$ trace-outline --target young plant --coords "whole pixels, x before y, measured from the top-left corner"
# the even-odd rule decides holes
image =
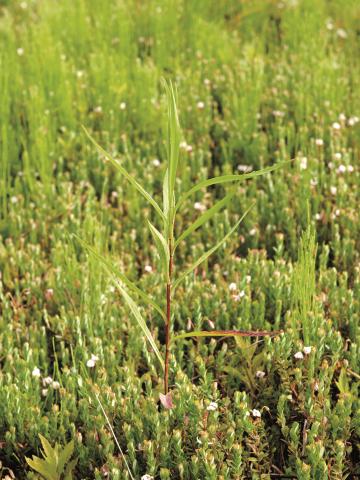
[[[234,187],[241,182],[260,176],[278,169],[285,162],[253,172],[240,175],[236,174],[229,174],[203,180],[178,197],[176,189],[176,180],[178,168],[180,142],[182,138],[176,102],[176,96],[172,83],[163,80],[163,85],[166,92],[168,129],[167,134],[167,163],[163,183],[163,203],[162,208],[149,192],[145,190],[134,177],[127,172],[119,160],[115,159],[99,145],[84,128],[86,134],[98,150],[125,178],[146,200],[153,208],[158,218],[161,227],[157,227],[148,220],[148,225],[154,240],[161,262],[161,273],[164,284],[165,307],[164,309],[131,281],[109,261],[93,248],[77,236],[80,242],[105,268],[113,277],[120,292],[141,328],[154,351],[164,372],[164,395],[160,396],[164,407],[171,408],[172,403],[169,391],[169,372],[171,341],[186,337],[233,336],[258,336],[270,335],[277,332],[213,331],[195,331],[177,335],[171,338],[172,304],[176,290],[186,277],[191,273],[212,254],[222,246],[237,229],[249,210],[247,210],[223,238],[217,242],[214,246],[204,253],[179,275],[174,276],[174,263],[175,253],[178,245],[209,220],[229,203],[236,191]],[[229,184],[233,186],[227,195],[202,214],[176,238],[174,229],[176,217],[179,213],[180,208],[188,198],[196,192],[210,186],[219,184],[224,185]],[[136,294],[142,301],[155,309],[164,320],[165,332],[165,353],[164,358],[158,348],[137,305],[129,293]]]
[[[42,453],[43,459],[33,455],[32,459],[26,458],[26,461],[30,467],[42,476],[46,480],[73,480],[72,472],[77,462],[77,458],[70,461],[74,448],[74,443],[72,440],[62,448],[56,443],[53,448],[44,436],[40,435],[39,436],[43,449]]]

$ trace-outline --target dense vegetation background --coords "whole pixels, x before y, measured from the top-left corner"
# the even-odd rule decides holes
[[[357,392],[359,381],[360,224],[359,220],[360,182],[360,6],[357,0],[224,1],[46,0],[1,1],[0,9],[0,474],[33,479],[23,457],[39,453],[39,432],[52,443],[74,440],[78,461],[74,478],[130,478],[93,394],[98,391],[136,479],[146,474],[163,479],[218,479],[267,478],[285,475],[300,479],[357,478],[360,424]],[[169,412],[159,407],[158,397],[164,386],[156,360],[109,278],[69,235],[75,232],[105,254],[131,278],[161,301],[163,290],[157,275],[158,260],[145,219],[154,215],[109,164],[104,163],[81,129],[83,123],[103,146],[115,155],[159,201],[165,155],[165,103],[159,77],[172,78],[177,85],[183,140],[178,187],[187,191],[194,181],[225,172],[243,172],[294,158],[287,167],[240,187],[230,206],[177,250],[177,265],[184,266],[222,236],[253,201],[257,203],[233,238],[177,292],[174,327],[177,332],[192,329],[283,329],[285,334],[259,341],[202,339],[178,341],[172,357],[172,384],[175,408]],[[192,221],[224,193],[221,187],[196,194],[183,205],[184,221]],[[152,311],[143,311],[160,346],[164,340],[163,320]],[[311,228],[316,229],[317,255],[311,240]]]

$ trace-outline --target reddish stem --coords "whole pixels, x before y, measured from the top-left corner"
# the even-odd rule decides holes
[[[173,265],[172,247],[172,243],[169,238],[169,249],[170,253],[169,264],[169,278],[168,282],[166,286],[166,322],[165,333],[166,337],[165,342],[166,349],[165,354],[165,362],[164,381],[164,385],[165,395],[167,394],[169,389],[168,382],[169,372],[170,350],[170,334],[171,312],[171,280]]]

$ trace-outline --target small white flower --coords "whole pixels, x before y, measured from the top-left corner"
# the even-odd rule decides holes
[[[330,19],[328,19],[326,23],[326,28],[330,31],[334,29],[334,25],[332,20]]]
[[[294,354],[294,358],[298,360],[302,360],[304,357],[303,353],[300,351],[299,351]]]
[[[204,109],[205,105],[206,104],[202,101],[198,101],[200,102],[197,102],[197,108],[200,110]]]
[[[24,54],[24,49],[21,47],[20,46],[17,50],[17,54],[20,56],[23,56]]]
[[[307,168],[308,162],[307,157],[302,157],[300,161],[300,168],[301,170],[305,170]]]
[[[180,142],[179,146],[181,149],[186,150],[187,148],[187,142],[185,141],[181,141],[183,142]]]
[[[36,378],[39,378],[41,375],[40,369],[37,367],[35,367],[32,372],[32,376]]]
[[[335,121],[332,125],[332,128],[335,130],[340,130],[341,128],[341,127],[340,123],[336,122]]]
[[[191,153],[193,151],[193,147],[191,145],[187,145],[186,150],[187,153]]]
[[[94,368],[96,364],[95,360],[91,359],[89,359],[88,361],[87,359],[86,366],[89,368]]]
[[[252,228],[249,232],[250,237],[251,236],[255,236],[257,232],[257,229],[256,228]]]
[[[337,172],[340,173],[345,173],[346,171],[346,166],[342,164],[338,167]]]
[[[330,188],[330,192],[332,195],[336,195],[337,193],[337,187],[335,186],[331,186]]]
[[[336,209],[335,211],[335,215],[336,217],[340,216],[341,211],[339,210],[341,209]]]
[[[352,165],[348,165],[347,167],[347,171],[351,173],[354,171],[354,167]]]
[[[272,113],[274,117],[276,117],[281,118],[285,116],[285,113],[282,111],[278,110],[274,110]]]
[[[316,381],[314,385],[314,391],[318,392],[319,390],[319,383]]]
[[[94,108],[94,112],[97,113],[102,113],[102,108],[101,106],[97,106]]]
[[[213,411],[217,410],[218,406],[219,405],[215,402],[212,402],[208,405],[207,410],[208,411]]]
[[[237,290],[237,286],[235,282],[231,282],[229,285],[229,290],[231,291],[235,291]]]
[[[194,209],[198,211],[201,211],[202,212],[206,210],[206,206],[201,203],[202,202],[195,202],[194,205]]]
[[[99,358],[97,355],[92,354],[91,357],[92,360],[96,362],[100,359]]]
[[[312,349],[312,347],[310,346],[305,346],[303,349],[303,351],[305,355],[309,355],[311,353]]]
[[[152,162],[153,166],[158,167],[159,167],[161,163],[159,159],[155,158]]]
[[[310,185],[312,186],[316,186],[318,184],[318,180],[316,178],[312,178],[311,180],[310,178]]]
[[[52,377],[49,376],[42,378],[42,382],[44,387],[47,386],[51,385],[53,382],[53,381]]]
[[[359,121],[359,117],[355,116],[351,116],[353,117],[350,117],[348,121],[348,125],[352,127],[352,126],[356,125]]]
[[[28,6],[26,2],[21,2],[20,4],[20,8],[24,10],[27,9]]]
[[[51,385],[51,386],[54,390],[58,390],[60,387],[60,383],[56,381],[53,381]]]
[[[336,33],[339,38],[345,39],[349,36],[348,35],[345,29],[341,28],[340,28],[338,29],[337,29]]]
[[[76,75],[78,79],[79,77],[79,79],[83,77],[84,75],[84,71],[82,70],[77,70]]]
[[[260,418],[261,416],[261,412],[259,410],[255,409],[254,408],[251,412],[252,416],[256,418]]]
[[[119,106],[120,110],[124,111],[126,108],[126,104],[125,102],[121,102]]]
[[[315,219],[317,220],[321,220],[321,214],[320,213],[316,213],[315,215]]]
[[[46,388],[42,389],[41,394],[42,392],[42,396],[45,396],[43,397],[47,396],[48,392],[48,389],[44,389]]]
[[[148,474],[146,474],[142,476],[141,479],[142,480],[153,480],[154,478],[154,477]]]
[[[207,86],[209,86],[211,82],[209,82],[211,81],[207,78],[204,79],[204,84]]]
[[[346,115],[344,113],[340,113],[338,119],[339,117],[339,121],[341,122],[345,122],[346,120]]]
[[[324,144],[324,143],[323,139],[319,138],[316,138],[318,139],[315,139],[315,144],[318,146],[323,146]]]
[[[252,171],[252,166],[240,164],[237,166],[237,170],[243,173],[247,173]]]
[[[150,265],[145,265],[144,269],[146,273],[151,273],[153,270],[152,266]]]
[[[18,203],[18,198],[16,196],[12,196],[10,199],[11,203],[14,204]]]
[[[266,374],[265,373],[264,371],[258,370],[256,373],[256,377],[262,379],[260,378],[264,378]]]
[[[236,301],[240,301],[242,297],[243,298],[245,295],[245,291],[241,290],[243,291],[240,291],[237,295],[233,295],[233,299]]]
[[[339,152],[337,152],[334,154],[334,158],[337,160],[341,160],[342,156],[343,155]]]
[[[245,280],[246,278],[246,283],[249,284],[250,283],[252,278],[251,275],[246,275]]]

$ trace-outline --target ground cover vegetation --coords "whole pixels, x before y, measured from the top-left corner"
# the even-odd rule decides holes
[[[119,1],[65,0],[61,1],[0,1],[0,478],[193,479],[291,478],[310,479],[355,478],[359,477],[359,372],[360,230],[359,216],[360,74],[360,6],[356,0],[240,1]],[[163,373],[167,342],[164,285],[169,258],[160,234],[167,234],[174,218],[173,240],[181,238],[174,253],[174,283],[187,269],[192,271],[177,284],[172,303],[168,386]],[[163,183],[171,153],[168,142],[169,118],[179,149],[177,173],[165,182],[181,200],[181,213],[163,225],[154,203],[167,213],[173,208],[172,197],[163,196]],[[194,332],[234,331],[282,331],[276,335],[253,338],[235,336],[187,337]],[[245,181],[209,185],[180,197],[209,178],[228,175],[254,176]],[[153,197],[150,204],[134,183],[127,181],[123,168]],[[226,236],[220,247],[192,270],[190,266]],[[180,129],[171,106],[175,90]],[[253,174],[273,166],[282,167],[258,177]],[[200,218],[208,220],[182,236]],[[171,404],[159,396],[171,390]],[[143,291],[160,307],[144,301]],[[119,286],[110,273],[123,275]]]

